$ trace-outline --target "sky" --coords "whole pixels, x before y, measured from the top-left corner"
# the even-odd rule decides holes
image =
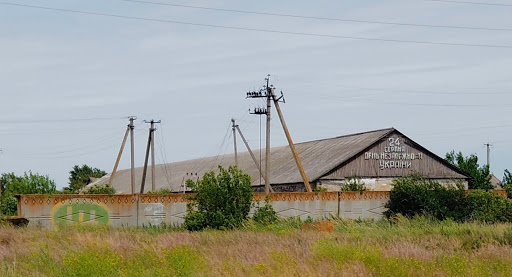
[[[234,151],[230,126],[232,117],[236,120],[254,150],[264,146],[264,118],[247,113],[249,109],[265,106],[261,99],[246,99],[246,92],[259,89],[268,73],[278,93],[282,90],[286,101],[281,106],[293,140],[299,142],[392,127],[441,157],[451,150],[478,155],[480,164],[486,164],[486,142],[491,144],[491,171],[501,180],[505,168],[511,168],[512,144],[512,4],[499,0],[465,3],[454,1],[417,0],[363,1],[308,1],[294,0],[272,1],[86,0],[1,0],[0,8],[0,173],[13,172],[20,175],[27,171],[50,176],[60,189],[67,184],[72,166],[85,164],[111,172],[130,116],[135,116],[135,166],[143,166],[149,125],[142,120],[162,120],[157,126],[155,142],[157,164],[230,153]],[[286,139],[277,118],[272,117],[272,146],[286,145]],[[121,158],[120,169],[130,168],[128,147]]]

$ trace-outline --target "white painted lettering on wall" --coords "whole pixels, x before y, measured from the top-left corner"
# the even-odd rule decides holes
[[[413,160],[423,160],[423,153],[420,152],[416,153],[407,152],[407,147],[401,142],[399,137],[394,138],[388,138],[387,143],[383,149],[381,153],[375,152],[366,152],[364,155],[365,160],[379,160],[379,165],[381,170],[392,168],[404,169],[411,168]]]

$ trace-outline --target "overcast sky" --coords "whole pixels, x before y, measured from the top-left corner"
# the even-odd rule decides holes
[[[141,120],[163,120],[156,133],[157,163],[170,162],[234,152],[229,119],[236,118],[254,150],[260,147],[260,117],[248,114],[248,109],[263,105],[261,101],[245,99],[247,91],[260,88],[267,74],[271,74],[271,83],[284,93],[286,101],[282,108],[293,139],[298,142],[393,127],[440,156],[453,149],[468,154],[477,154],[481,165],[487,161],[484,143],[491,143],[491,169],[501,180],[504,168],[511,168],[512,124],[512,4],[499,5],[469,4],[433,0],[341,1],[204,1],[154,0],[153,4],[119,0],[6,0],[0,2],[0,149],[0,171],[21,174],[25,171],[48,175],[57,182],[59,188],[67,185],[68,173],[74,165],[86,164],[111,172],[130,115],[136,115],[136,166],[143,164],[148,125]],[[272,146],[286,145],[286,140],[276,117],[272,120]],[[129,168],[129,150],[123,156],[120,168]],[[406,24],[446,26],[442,27],[411,26]],[[366,21],[403,24],[362,23]],[[248,11],[253,13],[234,12],[226,10]]]

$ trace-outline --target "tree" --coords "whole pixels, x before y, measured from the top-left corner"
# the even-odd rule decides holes
[[[503,187],[507,192],[507,197],[512,199],[512,175],[508,169],[505,169],[504,174],[504,176],[502,182]]]
[[[471,178],[468,182],[468,189],[493,189],[489,167],[487,165],[479,166],[478,161],[478,157],[472,153],[469,157],[464,157],[461,152],[455,153],[455,151],[452,151],[446,154],[446,161],[456,166],[465,173],[469,175]]]
[[[55,182],[46,175],[33,174],[30,170],[28,174],[25,172],[23,176],[17,176],[13,173],[2,174],[0,180],[2,192],[0,208],[0,213],[4,215],[15,215],[17,209],[16,204],[17,202],[14,196],[18,194],[51,194],[56,192],[56,187]]]
[[[202,230],[206,228],[218,229],[222,229],[226,228],[230,229],[240,227],[244,221],[246,221],[251,207],[253,192],[251,186],[251,179],[249,175],[244,173],[235,167],[231,167],[227,170],[219,166],[219,172],[217,175],[212,171],[207,173],[200,179],[196,182],[187,179],[187,186],[191,188],[196,192],[195,196],[191,197],[192,202],[188,207],[188,213],[185,217],[185,226],[188,230],[193,231]]]
[[[512,185],[512,175],[508,169],[505,169],[504,174],[504,176],[502,182],[503,185]]]
[[[75,165],[70,172],[69,183],[69,187],[63,189],[73,193],[77,193],[90,182],[90,178],[99,178],[105,176],[106,172],[97,168],[92,168],[85,164],[81,166]]]

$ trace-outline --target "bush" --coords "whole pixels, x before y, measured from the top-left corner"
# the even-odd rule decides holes
[[[504,184],[504,189],[505,189],[507,193],[507,196],[510,200],[512,197],[512,184],[506,184],[505,186]]]
[[[98,185],[98,184],[89,188],[85,191],[83,192],[86,194],[107,194],[111,196],[115,194],[115,192],[116,192],[114,188],[108,184],[102,185]]]
[[[193,231],[200,230],[207,228],[218,229],[222,229],[226,228],[230,229],[240,227],[244,221],[246,221],[250,210],[253,194],[250,176],[235,167],[231,167],[227,170],[219,166],[219,174],[215,175],[213,171],[207,173],[200,179],[196,182],[187,179],[187,186],[197,193],[190,198],[193,202],[188,205],[188,212],[185,218],[185,227],[189,230]]]
[[[269,225],[276,222],[278,220],[278,216],[274,209],[273,208],[270,203],[270,199],[267,197],[265,201],[265,205],[256,209],[256,211],[253,216],[253,220],[257,223],[263,225]]]
[[[17,215],[17,200],[14,196],[10,195],[6,195],[1,198],[0,209],[0,214],[4,216],[13,216]]]
[[[467,194],[467,208],[470,213],[468,216],[468,219],[489,223],[504,222],[512,222],[512,201],[504,197],[498,195],[491,192],[481,191],[475,191]]]
[[[504,222],[512,222],[512,201],[506,198],[489,191],[480,190],[471,192],[468,195],[461,184],[457,188],[451,187],[445,187],[435,181],[425,179],[419,176],[409,176],[411,177],[400,178],[394,181],[394,186],[391,191],[390,200],[385,206],[389,209],[384,213],[388,218],[400,214],[410,218],[419,215],[424,215],[431,216],[437,219],[442,220],[450,218],[457,221],[464,221],[471,220],[489,223]]]
[[[393,181],[393,188],[390,195],[390,200],[385,207],[389,209],[384,213],[388,218],[399,213],[410,218],[420,215],[428,215],[441,220],[449,218],[459,221],[463,221],[467,216],[465,191],[462,185],[455,187],[446,187],[435,181],[427,179],[417,175],[400,178]]]

